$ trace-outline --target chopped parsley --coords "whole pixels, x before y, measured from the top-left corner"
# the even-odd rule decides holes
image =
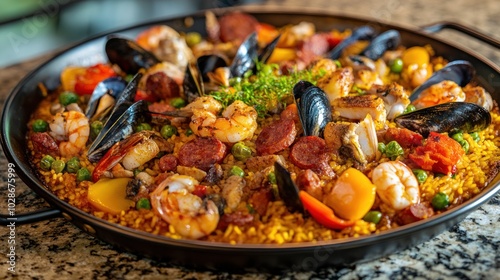
[[[224,108],[237,100],[243,101],[246,104],[255,108],[260,117],[265,117],[269,111],[273,110],[281,103],[283,106],[290,102],[290,100],[293,96],[292,90],[294,86],[298,81],[303,80],[316,84],[316,80],[325,73],[314,74],[309,70],[295,71],[289,75],[277,75],[279,66],[276,64],[269,64],[257,63],[257,74],[249,73],[245,74],[244,77],[232,78],[229,87],[221,87],[219,90],[208,93],[221,103]]]

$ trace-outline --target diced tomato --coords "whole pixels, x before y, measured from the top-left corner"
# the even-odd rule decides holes
[[[459,143],[454,140],[447,135],[431,132],[424,145],[416,148],[414,152],[409,155],[410,159],[423,169],[439,173],[447,174],[448,175],[456,172],[456,165],[463,155],[465,155],[465,152]]]
[[[137,90],[134,100],[136,102],[140,100],[144,100],[150,102],[156,102],[158,98],[155,96],[146,92],[141,90]]]
[[[201,198],[204,198],[206,196],[207,190],[206,186],[202,185],[196,185],[194,191],[191,193]]]
[[[388,142],[393,141],[393,140],[399,143],[403,148],[407,148],[414,147],[422,145],[422,142],[423,138],[421,134],[411,131],[405,128],[388,128],[384,136],[384,140]]]
[[[110,66],[103,64],[97,64],[87,68],[83,75],[77,75],[76,78],[75,89],[75,93],[82,95],[91,94],[98,83],[108,78],[116,75],[115,71]]]

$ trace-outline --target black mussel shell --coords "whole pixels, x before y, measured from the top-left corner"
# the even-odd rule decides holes
[[[389,30],[379,35],[374,38],[368,46],[360,54],[369,58],[374,61],[378,59],[383,55],[385,51],[395,49],[399,45],[401,40],[400,33],[395,30]]]
[[[247,37],[238,49],[236,54],[230,66],[229,65],[230,72],[232,77],[241,77],[248,71],[253,69],[258,58],[258,49],[257,36],[256,31]]]
[[[267,45],[263,48],[258,56],[258,61],[261,62],[266,63],[271,56],[279,41],[281,37],[281,34],[280,34],[275,38]]]
[[[410,101],[415,101],[423,91],[433,85],[441,82],[447,80],[452,81],[463,87],[471,81],[475,74],[475,70],[471,63],[467,61],[463,60],[457,60],[448,63],[445,67],[437,71],[426,81],[421,85],[415,89],[410,96]]]
[[[370,40],[374,37],[376,32],[375,31],[372,27],[368,26],[361,26],[353,31],[353,33],[348,37],[343,40],[325,56],[331,59],[338,59],[341,55],[344,48],[359,40]]]
[[[118,97],[124,90],[127,85],[126,81],[119,77],[112,77],[102,81],[102,82],[98,83],[93,92],[88,103],[87,108],[85,112],[86,117],[90,119],[94,114],[99,104],[100,98],[106,94],[113,96],[116,100]]]
[[[204,93],[204,86],[203,79],[197,64],[195,63],[188,63],[185,74],[183,84],[183,92],[184,98],[189,104],[193,101],[198,97],[202,96]]]
[[[299,212],[304,213],[304,208],[299,196],[299,190],[298,188],[292,179],[289,171],[283,166],[279,162],[275,162],[274,166],[275,168],[275,172],[276,180],[280,197],[284,202],[289,211],[294,212]]]
[[[225,67],[228,65],[226,60],[222,57],[214,54],[210,55],[206,55],[200,56],[197,60],[197,66],[202,77],[204,82],[208,82],[210,80],[207,74],[207,73],[212,72],[216,69],[221,67]]]
[[[105,50],[108,58],[111,63],[119,66],[121,70],[128,74],[136,74],[141,68],[147,69],[156,64],[160,63],[160,61],[155,55],[148,51],[144,49],[135,42],[131,40],[123,38],[115,37],[111,37],[106,43]]]
[[[295,85],[293,90],[299,116],[304,132],[304,136],[320,136],[324,128],[328,122],[332,121],[332,113],[329,101],[324,91],[308,82],[303,82],[301,81]]]
[[[404,114],[397,117],[394,120],[397,125],[419,133],[426,137],[432,132],[436,132],[440,133],[447,132],[452,133],[460,130],[467,133],[470,132],[480,131],[488,127],[491,123],[491,115],[486,109],[481,106],[472,103],[460,102],[450,102],[441,104]]]

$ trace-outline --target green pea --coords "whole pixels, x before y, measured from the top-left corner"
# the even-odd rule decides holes
[[[76,176],[76,178],[78,182],[85,181],[89,181],[91,179],[91,175],[90,171],[86,168],[81,168],[77,171]]]
[[[270,172],[268,175],[268,181],[272,184],[277,184],[276,177],[276,176],[274,172]]]
[[[475,142],[478,142],[480,139],[479,133],[477,132],[471,132],[473,133],[469,133],[469,134]]]
[[[416,107],[414,105],[410,104],[405,108],[405,109],[403,113],[404,114],[412,112],[416,110]]]
[[[338,68],[342,68],[342,65],[340,61],[338,60],[334,60],[334,62],[337,67]]]
[[[136,209],[138,210],[142,209],[149,210],[151,209],[151,205],[149,200],[150,199],[142,197],[144,198],[140,198],[136,203]]]
[[[400,58],[396,58],[390,62],[390,68],[391,72],[396,73],[401,73],[403,69],[403,60]]]
[[[170,105],[178,109],[183,107],[186,106],[186,101],[182,98],[178,97],[180,98],[175,98],[170,101]]]
[[[463,133],[461,132],[457,132],[459,133],[455,133],[451,135],[451,138],[460,143],[460,142],[464,140],[463,137]]]
[[[42,169],[47,171],[51,169],[51,167],[52,163],[56,160],[51,156],[49,155],[45,155],[40,161],[40,166]]]
[[[462,139],[463,140],[459,141],[460,146],[461,145],[465,152],[467,154],[470,148],[470,145],[466,140]]]
[[[384,143],[380,142],[378,144],[378,151],[379,151],[384,154],[386,149],[386,145]]]
[[[93,139],[95,139],[99,134],[103,128],[103,123],[100,121],[95,121],[91,123],[90,128],[90,137]]]
[[[242,161],[247,159],[251,157],[251,153],[252,153],[251,149],[243,143],[241,142],[239,142],[232,146],[231,152],[236,159]]]
[[[78,101],[78,97],[75,93],[67,91],[65,91],[59,95],[59,101],[61,105],[66,106],[72,103],[76,103]]]
[[[190,128],[189,128],[185,131],[185,135],[188,136],[192,135],[193,133],[192,129]]]
[[[143,131],[147,131],[152,130],[152,128],[150,124],[146,123],[141,123],[137,125],[135,131],[138,132]]]
[[[55,173],[62,173],[66,165],[64,161],[60,160],[55,160],[51,165],[51,169],[55,171]]]
[[[382,217],[382,213],[379,211],[369,211],[368,214],[367,212],[363,218],[364,221],[369,222],[376,224],[378,224],[380,221]]]
[[[166,139],[170,138],[177,133],[177,130],[175,126],[169,125],[164,125],[161,129],[160,133],[162,137],[164,137]]]
[[[69,173],[75,173],[81,168],[80,161],[78,157],[72,157],[72,158],[68,160],[66,164],[66,168]]]
[[[34,121],[32,125],[32,128],[34,132],[45,132],[48,130],[49,126],[48,122],[45,122],[47,121],[40,119],[38,119]]]
[[[425,182],[428,176],[426,172],[424,170],[420,169],[414,169],[412,170],[417,179],[417,181],[421,184]]]
[[[391,160],[395,160],[398,156],[400,156],[404,154],[404,150],[403,149],[399,144],[399,143],[395,141],[390,141],[386,146],[385,153],[387,157],[391,158]]]
[[[449,204],[449,198],[447,194],[440,192],[433,197],[433,198],[431,202],[432,206],[437,210],[442,210],[446,208]]]
[[[186,34],[185,39],[186,42],[189,47],[193,47],[194,46],[202,41],[202,37],[200,33],[196,32],[190,32]]]
[[[236,175],[242,177],[246,174],[245,173],[240,167],[236,166],[232,166],[230,170],[230,172],[232,175]]]

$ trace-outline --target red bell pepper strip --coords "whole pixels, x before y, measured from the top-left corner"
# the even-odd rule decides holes
[[[299,197],[301,201],[305,208],[316,221],[322,225],[329,228],[337,230],[341,230],[348,227],[352,226],[356,223],[353,221],[344,220],[335,216],[333,210],[306,192],[301,190],[299,193]]]

